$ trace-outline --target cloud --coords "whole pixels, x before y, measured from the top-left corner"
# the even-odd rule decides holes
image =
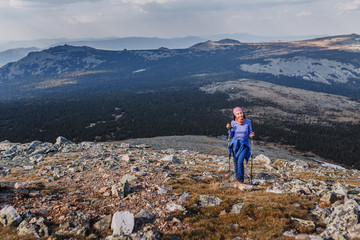
[[[9,39],[29,38],[31,34],[37,38],[55,37],[70,37],[142,36],[151,36],[168,37],[194,35],[206,35],[226,33],[247,32],[255,35],[314,34],[328,34],[336,32],[358,32],[356,23],[359,17],[356,11],[360,8],[360,0],[244,0],[0,0],[0,28],[3,32],[0,40]],[[341,15],[336,15],[337,12],[346,13],[346,18]]]
[[[176,0],[119,0],[117,1],[112,1],[115,2],[121,2],[126,4],[143,5],[151,3],[163,4],[168,2],[172,2]]]
[[[299,17],[305,17],[313,15],[312,14],[312,12],[304,11],[306,12],[301,12],[296,15]]]
[[[7,0],[0,0],[0,8],[4,8],[9,6],[9,4]]]
[[[63,6],[69,4],[79,3],[86,2],[98,2],[95,0],[0,0],[0,7],[8,7],[17,9],[38,8],[43,8],[56,7]]]
[[[360,0],[355,0],[345,3],[339,3],[334,6],[340,11],[337,13],[341,14],[347,11],[349,11],[358,10],[360,7]]]
[[[93,15],[84,15],[74,16],[66,19],[69,24],[76,24],[93,23],[97,21],[102,15],[100,12],[99,14]]]

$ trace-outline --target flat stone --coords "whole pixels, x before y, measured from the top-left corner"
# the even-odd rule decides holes
[[[318,235],[302,234],[298,234],[300,235],[296,235],[295,238],[297,240],[322,240],[324,239],[320,236]]]
[[[231,208],[230,214],[231,213],[236,214],[240,214],[240,213],[242,209],[245,204],[246,203],[242,202],[240,203],[234,204]]]
[[[221,204],[222,200],[220,198],[213,196],[204,195],[200,195],[198,199],[200,203],[201,206],[204,207],[208,207],[217,206]]]
[[[266,191],[267,192],[278,194],[283,194],[284,192],[283,190],[275,186],[271,186],[267,188]]]
[[[186,193],[182,194],[183,195],[179,198],[178,202],[180,203],[186,200],[186,198],[190,196],[190,193]]]
[[[169,204],[168,202],[166,206],[167,208],[170,212],[177,211],[183,211],[185,210],[184,207],[178,204],[171,202]]]

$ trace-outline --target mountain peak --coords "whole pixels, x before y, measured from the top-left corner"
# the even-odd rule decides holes
[[[240,44],[241,42],[237,40],[226,38],[227,39],[223,39],[216,42],[216,43],[223,44]]]
[[[236,40],[226,38],[218,41],[213,42],[215,41],[208,40],[208,41],[196,44],[189,48],[191,48],[201,50],[208,50],[219,49],[223,49],[228,47],[232,47],[232,46],[241,44],[242,43]]]
[[[56,53],[63,52],[82,51],[94,50],[96,49],[86,46],[74,46],[66,44],[62,45],[60,45],[51,47],[43,51],[48,52],[50,53],[52,52]]]

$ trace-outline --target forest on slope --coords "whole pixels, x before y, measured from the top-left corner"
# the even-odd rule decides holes
[[[187,88],[177,89],[172,89],[143,92],[124,92],[73,97],[45,98],[29,99],[25,101],[7,101],[0,102],[0,141],[8,140],[12,142],[30,142],[36,140],[52,142],[59,136],[63,136],[75,142],[86,141],[98,141],[121,140],[131,138],[178,135],[196,135],[219,136],[228,134],[224,126],[231,120],[231,109],[235,106],[241,106],[245,109],[245,113],[251,118],[252,113],[246,111],[251,106],[265,107],[272,103],[264,101],[254,101],[242,99],[230,100],[224,93],[207,94],[195,88]],[[276,143],[291,145],[302,152],[311,152],[329,160],[352,167],[360,169],[360,138],[360,124],[340,123],[336,125],[308,124],[304,122],[282,121],[274,121],[269,118],[260,120],[252,120],[253,129],[256,133],[256,139]]]

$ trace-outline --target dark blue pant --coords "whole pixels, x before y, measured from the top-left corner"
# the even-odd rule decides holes
[[[243,182],[244,182],[244,160],[247,155],[249,148],[246,146],[244,146],[244,147],[240,154],[238,158],[236,158],[235,155],[233,159],[234,163],[235,176],[238,181]]]

